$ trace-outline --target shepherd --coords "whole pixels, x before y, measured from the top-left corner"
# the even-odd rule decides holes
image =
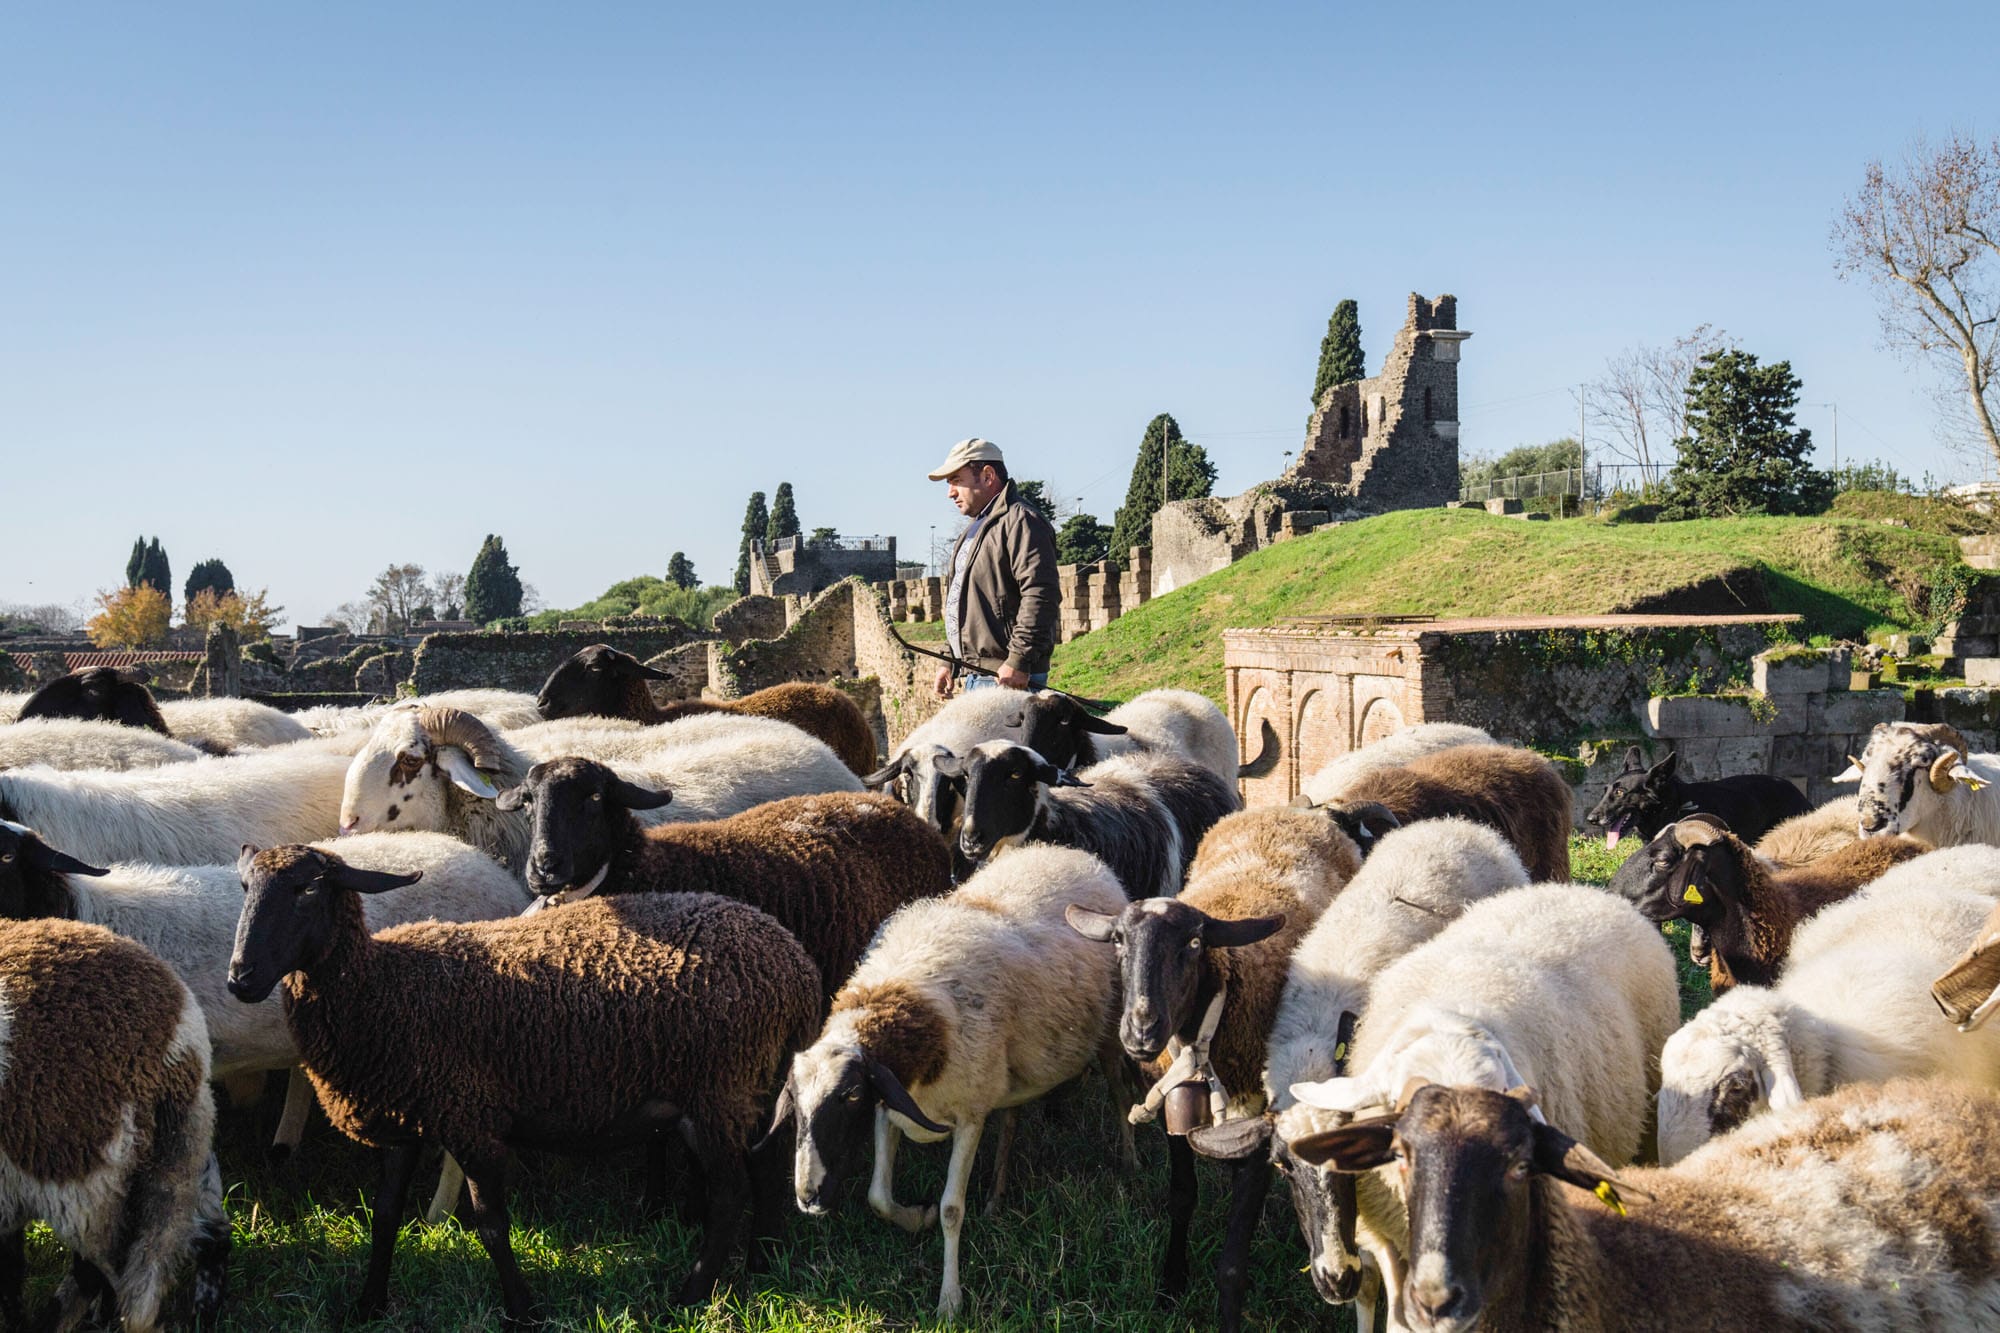
[[[953,505],[971,520],[952,549],[944,617],[950,660],[936,675],[936,691],[941,697],[950,698],[964,675],[966,689],[996,685],[1022,689],[1045,687],[1058,626],[1059,602],[1055,532],[1048,519],[1018,494],[997,444],[975,437],[958,442],[928,479],[946,482]]]

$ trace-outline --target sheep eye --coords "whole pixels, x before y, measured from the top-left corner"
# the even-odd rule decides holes
[[[8,852],[4,854],[0,854],[0,863],[12,863],[15,859],[16,854],[12,852]]]
[[[1201,936],[1197,935],[1190,938],[1188,942],[1188,948],[1191,950],[1199,950],[1202,946],[1202,941]]]
[[[602,798],[600,793],[592,792],[588,798],[592,801],[601,801]]]
[[[858,1086],[845,1093],[845,1100],[851,1103],[859,1102],[862,1097],[862,1089]]]
[[[1516,1181],[1525,1180],[1529,1174],[1529,1164],[1525,1161],[1516,1161],[1510,1165],[1507,1174],[1508,1179]]]

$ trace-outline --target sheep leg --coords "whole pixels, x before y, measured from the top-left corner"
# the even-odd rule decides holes
[[[1266,1154],[1256,1153],[1235,1163],[1232,1170],[1231,1193],[1226,1230],[1218,1262],[1217,1279],[1220,1329],[1225,1333],[1236,1333],[1241,1328],[1250,1245],[1270,1187],[1272,1170]]]
[[[1169,1202],[1170,1234],[1162,1265],[1160,1292],[1164,1298],[1176,1299],[1186,1292],[1188,1277],[1188,1232],[1197,1197],[1197,1188],[1193,1150],[1184,1136],[1168,1136],[1167,1142],[1170,1165]]]
[[[24,1230],[18,1229],[0,1237],[0,1323],[10,1329],[21,1328],[25,1318],[24,1294],[26,1270]]]
[[[284,1106],[271,1148],[271,1156],[274,1161],[284,1161],[301,1142],[314,1099],[314,1093],[302,1067],[294,1065],[289,1071]]]
[[[386,1307],[390,1269],[407,1192],[419,1154],[419,1143],[413,1142],[390,1145],[382,1150],[382,1180],[374,1203],[369,1268],[355,1311],[356,1318],[364,1321],[378,1317]]]
[[[461,1188],[465,1182],[465,1176],[456,1159],[447,1151],[441,1159],[438,1182],[426,1211],[425,1220],[430,1225],[440,1224],[455,1211],[458,1205]]]
[[[1376,1325],[1376,1310],[1383,1292],[1383,1284],[1379,1270],[1371,1263],[1364,1263],[1360,1287],[1356,1299],[1357,1333],[1374,1333]]]
[[[1133,1066],[1114,1038],[1109,1038],[1100,1052],[1100,1064],[1106,1080],[1119,1139],[1119,1171],[1128,1177],[1137,1172],[1137,1157],[1134,1127],[1128,1115],[1130,1107],[1138,1101],[1143,1092]]]
[[[751,1151],[749,1157],[753,1212],[751,1237],[746,1268],[753,1273],[764,1272],[767,1266],[769,1245],[782,1239],[791,1209],[791,1172],[795,1151],[795,1127],[789,1121],[780,1131]]]
[[[712,1294],[736,1240],[751,1187],[743,1149],[717,1146],[711,1133],[702,1130],[692,1145],[706,1181],[708,1209],[699,1258],[677,1293],[676,1301],[683,1305],[705,1302]]]
[[[917,1232],[928,1226],[931,1219],[927,1209],[897,1204],[893,1196],[894,1166],[901,1135],[885,1108],[876,1107],[874,1167],[868,1193],[869,1206],[878,1216],[910,1232]]]
[[[72,1256],[70,1272],[58,1289],[55,1309],[52,1316],[45,1314],[37,1327],[52,1327],[59,1333],[67,1333],[88,1323],[107,1325],[118,1320],[113,1284],[100,1267],[81,1256]]]
[[[1015,1134],[1018,1108],[1009,1107],[1003,1113],[996,1148],[992,1191],[984,1210],[984,1215],[989,1218],[995,1216],[1004,1197],[1008,1179],[1011,1152]]]
[[[528,1327],[535,1323],[532,1298],[519,1270],[511,1248],[505,1190],[505,1155],[501,1153],[488,1160],[464,1164],[470,1204],[478,1236],[494,1265],[501,1289],[506,1324],[511,1327]]]
[[[944,1236],[943,1281],[937,1313],[939,1319],[956,1319],[963,1305],[963,1291],[958,1278],[960,1238],[964,1217],[964,1203],[972,1167],[983,1128],[985,1116],[979,1116],[956,1128],[944,1191],[938,1213]]]

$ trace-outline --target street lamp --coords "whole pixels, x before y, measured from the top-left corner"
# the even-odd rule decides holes
[[[936,577],[940,574],[937,558],[937,544],[935,535],[936,525],[932,524],[930,528],[930,543],[928,553],[928,561],[930,568],[930,576]]]

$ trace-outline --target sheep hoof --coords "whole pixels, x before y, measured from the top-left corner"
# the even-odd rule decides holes
[[[293,1152],[293,1146],[289,1144],[275,1141],[266,1148],[266,1158],[268,1163],[273,1166],[282,1166],[289,1161]]]
[[[934,1205],[927,1205],[922,1211],[916,1226],[912,1230],[924,1230],[936,1225],[939,1219],[939,1208]]]
[[[949,1321],[954,1322],[959,1318],[963,1305],[963,1290],[946,1291],[942,1294],[936,1310],[936,1318],[940,1321]]]

